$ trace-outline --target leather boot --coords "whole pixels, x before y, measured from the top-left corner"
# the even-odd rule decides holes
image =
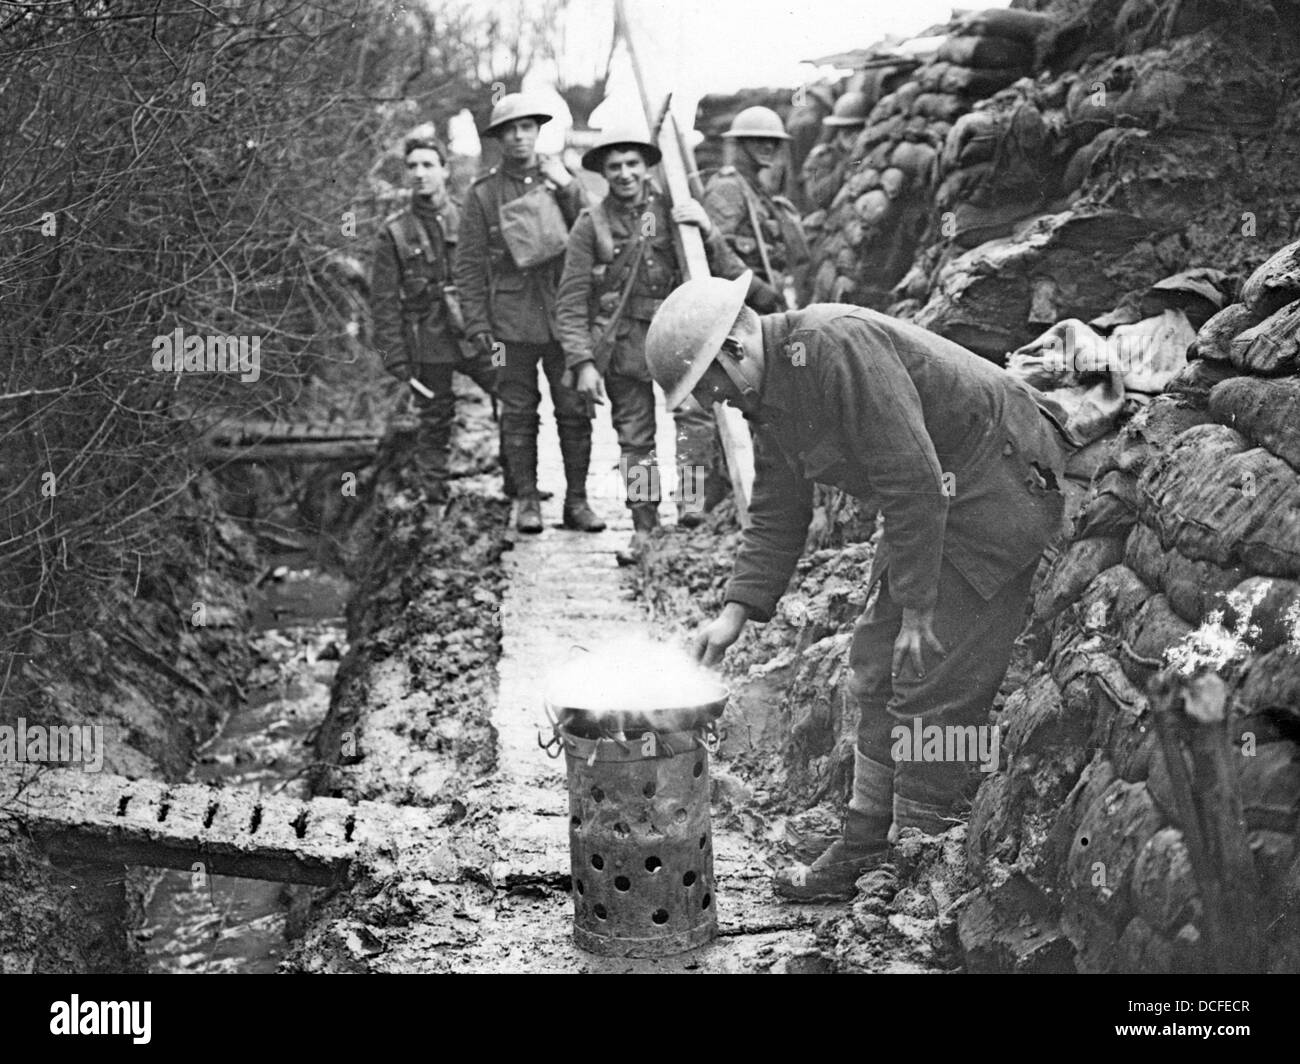
[[[417,427],[414,465],[418,482],[427,500],[432,503],[445,503],[448,498],[448,482],[452,428],[451,423],[425,414]]]
[[[499,463],[502,479],[502,495],[508,499],[514,499],[518,497],[518,492],[510,468],[505,436],[503,432],[499,437]],[[543,501],[553,498],[553,493],[538,487],[537,492],[537,497]]]
[[[521,533],[535,534],[541,532],[543,528],[536,482],[537,444],[536,434],[510,434],[502,437],[502,453],[515,488],[517,501],[516,528]]]
[[[563,509],[563,526],[567,529],[588,532],[599,532],[605,530],[606,525],[589,506],[586,494],[586,486],[591,450],[591,433],[590,422],[585,421],[577,424],[563,423],[559,424],[559,439],[566,480],[566,493]]]
[[[618,565],[624,567],[637,565],[643,555],[652,532],[659,527],[658,509],[655,503],[638,503],[630,507],[634,531],[627,548],[615,552]]]
[[[887,838],[889,823],[887,817],[865,815],[849,809],[844,820],[842,837],[831,845],[810,867],[798,864],[777,874],[774,878],[774,889],[779,896],[794,901],[813,903],[852,899],[856,892],[856,881],[864,874],[886,863],[889,853]]]

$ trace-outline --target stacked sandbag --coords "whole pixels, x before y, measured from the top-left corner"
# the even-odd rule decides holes
[[[1281,249],[1250,275],[1240,301],[1211,314],[1227,279],[1215,271],[1190,270],[1158,283],[1114,313],[1119,318],[1157,309],[1202,321],[1183,379],[1210,358],[1231,373],[1209,388],[1185,388],[1173,379],[1106,443],[1072,535],[1047,570],[1033,603],[1041,659],[1026,685],[1007,699],[1001,716],[1009,752],[1007,779],[986,784],[977,794],[968,831],[969,856],[989,876],[971,920],[1011,903],[995,867],[1015,866],[1021,879],[1014,896],[1055,902],[1045,923],[1075,946],[1074,966],[1083,971],[1191,971],[1213,966],[1205,955],[1202,901],[1182,832],[1183,821],[1145,697],[1149,681],[1164,668],[1212,667],[1227,682],[1231,735],[1240,741],[1239,778],[1248,844],[1255,859],[1266,923],[1277,929],[1267,943],[1270,970],[1293,970],[1300,961],[1300,922],[1295,888],[1300,879],[1300,618],[1300,368],[1295,362],[1294,306],[1300,299],[1299,242]]]
[[[812,297],[814,301],[850,301],[884,309],[895,301],[891,291],[910,267],[927,228],[940,157],[954,127],[974,104],[1029,76],[1034,67],[1036,37],[1051,23],[1046,16],[1024,12],[977,12],[958,23],[933,58],[877,100],[855,145],[846,179],[827,212],[810,219],[814,227],[824,235],[817,246]],[[986,210],[987,202],[1011,186],[987,185],[977,196]],[[1020,166],[1015,179],[1022,184],[1037,181],[1031,165]],[[1015,135],[1033,138],[1026,118]]]

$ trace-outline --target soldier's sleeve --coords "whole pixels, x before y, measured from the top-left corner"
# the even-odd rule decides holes
[[[736,254],[726,240],[720,225],[713,218],[714,224],[709,236],[703,240],[711,275],[725,279],[733,279],[740,276],[747,268],[745,264]]]
[[[374,330],[374,345],[386,369],[400,380],[406,380],[411,374],[411,360],[403,330],[399,294],[400,272],[396,248],[390,235],[385,228],[376,241],[372,273],[370,305]]]
[[[732,573],[724,592],[724,601],[745,604],[752,620],[767,621],[772,618],[778,601],[787,588],[805,543],[812,515],[813,487],[811,482],[795,474],[775,444],[761,428],[755,433],[755,482],[749,511],[751,526],[745,531]]]
[[[457,246],[454,262],[453,276],[458,291],[466,328],[466,337],[472,337],[479,332],[491,332],[488,301],[487,246],[488,223],[479,198],[471,188],[461,211]]]
[[[556,300],[556,317],[560,341],[565,354],[566,368],[572,368],[593,358],[590,333],[589,304],[594,256],[594,226],[588,212],[584,211],[572,229],[567,243],[563,272],[558,286]]]
[[[721,230],[724,237],[731,237],[748,217],[743,193],[737,181],[722,178],[713,180],[706,188],[702,203],[710,217]]]
[[[584,206],[584,194],[579,178],[575,176],[569,184],[555,190],[556,198],[566,223],[570,227],[574,226]]]
[[[875,329],[870,343],[850,342],[848,337],[808,331],[791,334],[791,343],[808,342],[808,364],[819,376],[819,390],[847,448],[846,459],[863,467],[884,513],[884,535],[889,547],[889,587],[891,597],[904,607],[923,610],[936,602],[948,507],[941,465],[925,424],[920,396],[887,332]]]

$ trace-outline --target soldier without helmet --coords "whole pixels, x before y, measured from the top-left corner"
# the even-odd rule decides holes
[[[468,355],[462,347],[463,327],[452,281],[452,264],[458,237],[460,206],[449,196],[446,183],[447,152],[430,128],[414,130],[403,142],[403,156],[412,195],[410,205],[385,220],[376,245],[371,286],[375,344],[389,373],[411,386],[418,417],[415,459],[425,493],[432,502],[445,502],[454,413],[453,370],[467,374],[489,395],[496,395],[496,373],[489,358],[479,354]]]

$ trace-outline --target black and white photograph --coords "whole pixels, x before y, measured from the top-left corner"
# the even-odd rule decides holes
[[[1054,1036],[1112,1046],[1158,1038],[1239,1044],[1267,1030],[1274,977],[1300,967],[1300,0],[911,0],[0,0],[0,974],[10,975],[6,1025],[48,1045],[169,1047],[169,1031],[285,1001],[324,1020],[343,1007],[455,1016],[460,1007],[414,975],[872,975],[877,1017],[944,1026],[948,998],[979,1009],[1062,1001],[1109,995]],[[403,975],[397,982],[186,981],[180,975]],[[773,1026],[840,1011],[821,988],[803,1005],[776,990]],[[573,1015],[631,1018],[592,992]]]

